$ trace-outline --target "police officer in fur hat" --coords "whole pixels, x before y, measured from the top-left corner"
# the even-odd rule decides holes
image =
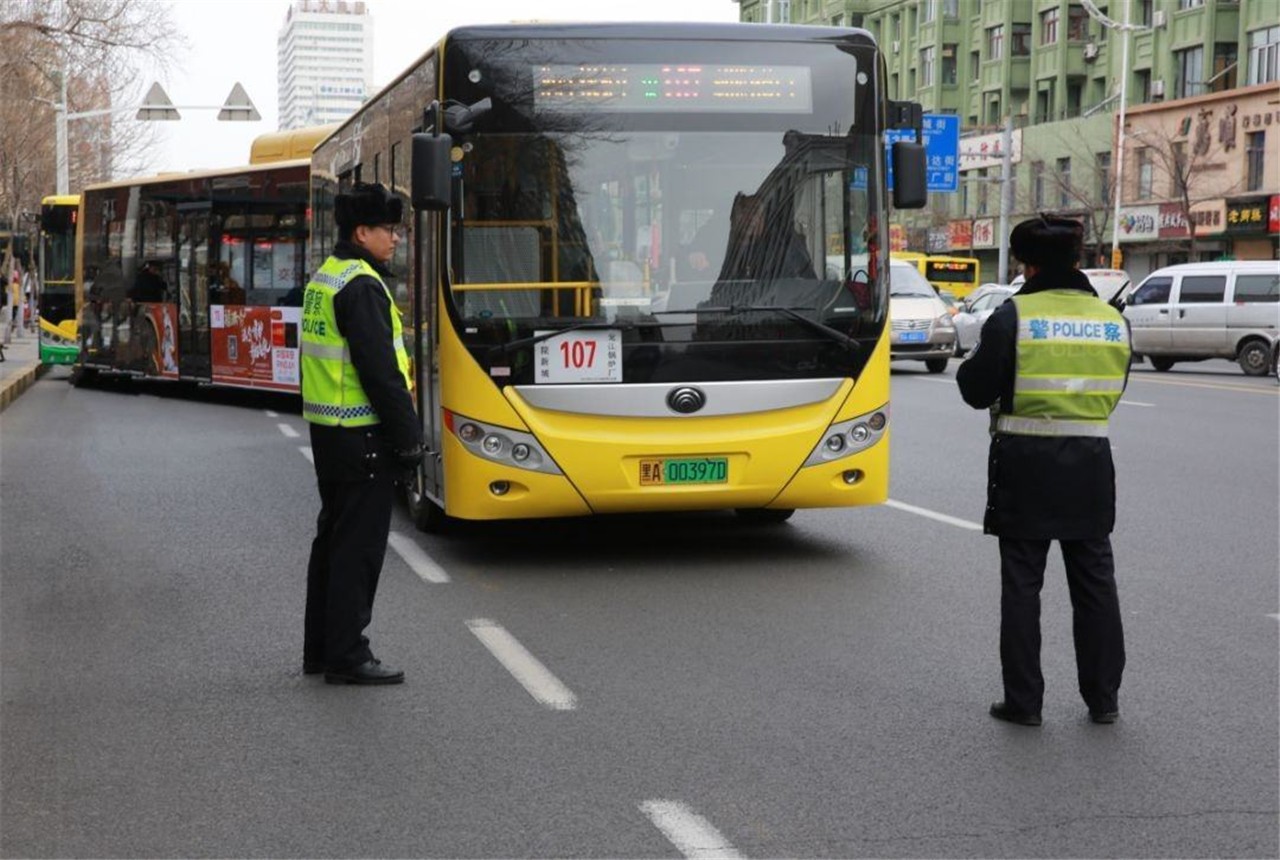
[[[1041,726],[1044,685],[1040,663],[1040,594],[1050,542],[1057,539],[1064,559],[1073,611],[1073,629],[1079,689],[1093,723],[1109,724],[1119,718],[1118,692],[1126,660],[1110,538],[1115,519],[1115,483],[1107,421],[1127,383],[1131,347],[1127,324],[1118,311],[1098,298],[1087,277],[1077,269],[1084,234],[1080,223],[1067,219],[1043,216],[1017,225],[1010,235],[1011,253],[1025,265],[1026,281],[1020,291],[991,314],[982,329],[978,347],[956,372],[962,398],[973,407],[992,411],[988,495],[983,531],[999,537],[1002,584],[1000,646],[1005,699],[990,706],[992,717],[1020,725]]]
[[[400,315],[384,279],[402,232],[402,202],[380,184],[359,184],[336,196],[334,214],[339,236],[332,254],[307,285],[303,302],[301,353],[303,417],[308,421],[322,507],[308,567],[304,638],[304,674],[323,674],[329,684],[393,684],[403,682],[404,673],[382,664],[373,654],[364,631],[372,618],[372,607],[387,544],[397,480],[419,467],[422,455],[422,434],[410,392],[410,374]]]

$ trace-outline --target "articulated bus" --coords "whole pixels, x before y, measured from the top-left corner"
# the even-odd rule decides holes
[[[357,181],[382,181],[406,198],[408,239],[392,267],[408,276],[391,287],[404,319],[429,458],[407,495],[417,525],[436,529],[450,517],[485,520],[644,511],[733,509],[758,522],[782,521],[796,508],[882,503],[888,490],[889,372],[885,128],[892,123],[918,127],[919,105],[886,101],[883,58],[870,34],[856,29],[732,24],[516,24],[455,28],[314,150],[312,161],[312,266],[319,266],[333,245],[333,195]],[[895,205],[923,205],[923,148],[894,144]]]
[[[80,354],[75,370],[77,382],[103,373],[291,392],[299,392],[298,333],[302,289],[305,284],[309,169],[306,159],[232,169],[160,176],[88,186],[81,195],[81,249],[77,270]]]
[[[102,374],[189,381],[204,385],[262,389],[299,394],[298,333],[302,292],[307,279],[308,201],[310,190],[309,155],[314,143],[335,129],[333,125],[258,136],[250,151],[250,166],[134,179],[91,186],[83,192],[79,216],[82,242],[77,259],[79,350],[76,381]]]
[[[46,196],[42,201],[38,249],[39,279],[39,357],[43,364],[73,364],[78,354],[75,295],[75,264],[80,195]]]
[[[921,273],[936,289],[948,291],[957,298],[963,298],[975,290],[980,284],[980,264],[977,258],[907,252],[892,252],[893,257],[910,261],[918,268]]]

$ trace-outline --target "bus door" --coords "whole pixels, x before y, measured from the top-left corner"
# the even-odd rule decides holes
[[[441,255],[442,216],[429,212],[414,223],[425,240],[414,243],[419,256],[414,264],[419,280],[414,289],[413,321],[415,333],[414,355],[415,359],[417,404],[422,425],[426,454],[423,470],[425,492],[442,500],[444,491],[442,414],[440,406],[439,337],[439,288],[442,278]]]
[[[178,205],[179,226],[178,233],[179,288],[178,293],[178,350],[180,373],[182,377],[205,381],[211,381],[210,304],[209,299],[208,270],[210,235],[210,203]]]

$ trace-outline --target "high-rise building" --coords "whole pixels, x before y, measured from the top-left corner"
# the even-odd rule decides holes
[[[366,3],[358,0],[294,0],[278,36],[278,63],[279,129],[284,130],[344,121],[373,93],[373,34],[372,19]]]
[[[1092,263],[1109,259],[1113,237],[1119,239],[1129,274],[1137,276],[1158,265],[1230,255],[1241,258],[1280,255],[1276,220],[1252,217],[1280,207],[1280,171],[1274,140],[1279,135],[1280,36],[1274,0],[812,0],[739,0],[741,21],[859,26],[872,32],[885,54],[888,97],[919,102],[927,113],[957,114],[962,128],[959,193],[931,195],[930,211],[901,213],[911,250],[965,252],[981,258],[983,276],[995,281],[1001,191],[1001,127],[1008,121],[1013,126],[1010,227],[1035,213],[1051,211],[1080,218],[1085,223]],[[1122,82],[1127,112],[1124,129],[1116,129]],[[1116,190],[1120,192],[1119,226],[1115,213]],[[1121,184],[1114,182],[1123,157]]]

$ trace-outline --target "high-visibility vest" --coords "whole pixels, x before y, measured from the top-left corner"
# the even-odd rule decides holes
[[[380,422],[350,360],[349,344],[338,330],[334,308],[334,297],[354,279],[363,275],[372,277],[381,285],[389,300],[392,337],[398,366],[405,379],[407,389],[411,386],[408,354],[405,348],[400,313],[380,275],[364,260],[347,260],[330,257],[314,275],[305,289],[302,318],[301,363],[303,414],[305,420],[322,425],[352,427],[373,425]]]
[[[1096,297],[1072,289],[1055,289],[1013,297],[1018,323],[1014,393],[1011,413],[996,416],[995,432],[1018,435],[1107,437],[1109,417],[1121,397],[1129,365],[1131,348],[1124,319],[1118,311]]]

